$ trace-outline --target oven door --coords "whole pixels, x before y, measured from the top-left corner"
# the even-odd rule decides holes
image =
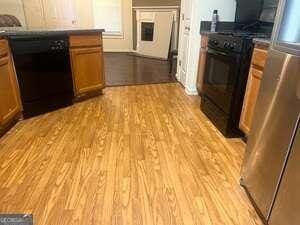
[[[223,51],[216,50],[209,48],[207,52],[206,65],[203,88],[203,92],[205,96],[226,113],[229,114],[230,112],[232,99],[234,94],[234,90],[238,79],[240,61],[241,57],[239,54],[235,53],[221,52]]]

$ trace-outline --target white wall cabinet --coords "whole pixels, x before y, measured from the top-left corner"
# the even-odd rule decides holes
[[[21,23],[23,26],[26,25],[26,22],[23,9],[23,5],[22,0],[0,0],[0,14],[7,14],[12,15],[18,18]]]
[[[24,5],[24,10],[28,27],[31,28],[41,28],[41,27],[50,29],[61,28],[72,28],[76,26],[76,17],[74,1],[72,0],[27,0],[23,1]]]
[[[23,2],[24,11],[26,19],[27,27],[32,28],[38,28],[45,27],[45,21],[43,9],[42,0],[27,0]]]

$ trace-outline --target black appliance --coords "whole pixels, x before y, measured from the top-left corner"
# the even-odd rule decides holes
[[[236,14],[235,21],[237,23],[247,25],[253,23],[274,23],[274,21],[277,9],[278,4],[278,0],[237,0]]]
[[[59,108],[68,106],[72,104],[74,94],[73,91],[73,85],[70,62],[68,38],[67,36],[37,36],[35,35],[31,36],[26,35],[22,36],[11,36],[9,41],[11,46],[18,80],[20,88],[22,102],[24,111],[23,114],[25,118],[27,118],[51,111]]]
[[[263,5],[263,0],[237,0],[236,14],[235,21],[235,22],[245,24],[249,24],[255,22],[259,20]]]
[[[253,49],[252,36],[246,33],[224,33],[222,34],[210,34],[209,37],[203,88],[201,105],[201,109],[222,133],[227,137],[235,137],[242,136],[242,133],[239,129],[239,122],[245,91]]]

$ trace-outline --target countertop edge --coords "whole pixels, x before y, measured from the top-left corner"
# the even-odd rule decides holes
[[[5,28],[2,32],[0,27],[0,37],[20,36],[39,35],[45,36],[46,35],[78,35],[93,34],[102,33],[106,31],[103,29],[80,29],[60,30],[5,30]]]
[[[253,41],[254,44],[257,44],[262,45],[268,47],[271,45],[271,40],[269,39],[258,38],[254,38]]]

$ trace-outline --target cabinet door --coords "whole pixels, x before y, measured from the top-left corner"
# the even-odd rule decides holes
[[[93,91],[100,90],[105,86],[104,72],[103,63],[103,55],[101,47],[92,47],[88,48],[79,48],[71,49],[72,66],[75,90],[77,96],[85,93]]]
[[[201,45],[199,61],[198,67],[197,82],[197,89],[199,94],[201,94],[203,87],[203,82],[205,70],[206,58],[207,49],[208,41],[208,37],[206,36],[202,36],[201,39]]]
[[[201,48],[200,53],[199,64],[197,80],[197,89],[199,94],[203,93],[202,92],[203,86],[204,75],[205,71],[206,58],[206,55],[207,49],[205,48]]]
[[[42,0],[43,7],[45,20],[46,28],[58,28],[60,25],[60,12],[59,5],[57,0]]]
[[[13,67],[11,60],[9,56],[5,56],[7,57],[0,58],[0,113],[0,125],[4,125],[11,119],[20,112],[21,112],[21,105],[19,99],[18,90],[15,73]]]
[[[263,72],[253,67],[251,67],[248,80],[246,92],[244,102],[240,123],[240,129],[248,136],[252,125],[253,116],[256,103],[260,87]]]
[[[43,7],[42,0],[27,0],[23,2],[24,11],[26,19],[26,24],[28,28],[38,28],[45,27],[45,22],[44,11]]]

